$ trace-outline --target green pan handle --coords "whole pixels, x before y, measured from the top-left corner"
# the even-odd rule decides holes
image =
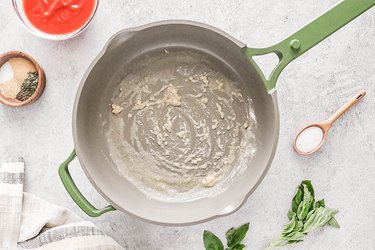
[[[271,92],[275,89],[276,82],[283,69],[292,61],[313,47],[333,33],[345,25],[370,8],[375,5],[375,0],[343,0],[326,12],[279,43],[273,46],[265,48],[243,48],[243,52],[254,67],[261,78],[268,91]],[[269,78],[266,78],[260,68],[253,59],[254,56],[266,55],[264,54],[274,53],[279,57],[279,62],[271,74]]]
[[[64,186],[69,194],[78,206],[88,215],[92,217],[97,217],[107,212],[115,210],[115,208],[110,205],[100,209],[95,208],[83,195],[79,190],[75,184],[69,172],[68,167],[69,163],[76,157],[76,153],[74,149],[73,151],[67,160],[63,162],[60,166],[58,171],[59,173],[60,178]]]

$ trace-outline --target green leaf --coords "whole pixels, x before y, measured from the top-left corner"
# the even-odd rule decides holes
[[[315,203],[315,208],[321,207],[325,207],[325,203],[324,199],[320,200]]]
[[[302,241],[303,237],[304,239],[305,234],[297,231],[295,231],[285,236],[280,237],[288,241],[289,242],[294,241],[292,242],[297,241]]]
[[[291,210],[289,210],[287,215],[290,221],[294,216],[296,216],[296,213]]]
[[[308,214],[313,208],[315,200],[314,197],[314,191],[310,181],[304,181],[302,182],[303,192],[303,199],[301,203],[299,205],[297,211],[297,218],[300,220],[304,220]]]
[[[340,226],[336,219],[333,217],[328,223],[328,225],[332,225],[331,226],[336,228],[340,228]]]
[[[282,236],[285,236],[294,231],[295,228],[297,224],[295,215],[291,220],[284,228],[282,232]]]
[[[272,241],[271,241],[270,245],[265,249],[271,249],[277,247],[284,246],[288,244],[288,241],[284,239],[280,238],[279,238],[277,239],[276,239]]]
[[[336,228],[340,228],[340,226],[336,219],[333,217],[328,223],[328,225],[332,225],[331,226]],[[315,203],[315,206],[316,208],[321,207],[325,207],[325,203],[324,199],[320,200]]]
[[[297,221],[296,226],[294,230],[295,231],[300,231],[303,227],[303,222],[301,221]]]
[[[324,207],[320,207],[315,209],[309,218],[305,221],[302,232],[307,233],[317,228],[324,226],[329,223],[329,222],[334,216],[339,211],[329,208]]]
[[[306,186],[308,189],[310,193],[314,198],[315,196],[315,194],[314,189],[312,185],[311,180],[303,180],[301,184]]]
[[[313,200],[314,198],[314,190],[310,180],[303,180],[297,189],[296,193],[292,201],[292,211],[297,214],[298,214],[298,209],[300,209],[300,216],[306,216],[308,212],[304,211],[307,209],[308,211],[309,207],[306,207],[311,201],[306,204],[307,198],[311,196]],[[300,205],[304,202],[302,201],[306,201],[304,205]]]
[[[314,209],[310,211],[307,215],[305,219],[305,221],[309,220],[309,219],[313,214],[315,211],[315,209]]]
[[[241,250],[245,248],[246,246],[242,244],[237,244],[231,247],[227,248],[227,250]]]
[[[227,245],[228,247],[232,247],[239,244],[244,239],[249,228],[249,223],[247,223],[237,228],[233,228],[229,229],[226,233]]]
[[[302,201],[303,197],[303,189],[301,185],[297,188],[297,189],[296,193],[292,201],[292,210],[294,213],[298,213],[297,212],[298,207]]]
[[[290,243],[294,243],[291,241],[301,241],[304,235],[305,234],[300,233],[300,231],[303,227],[303,223],[294,217],[293,217],[291,221],[286,225],[280,237],[280,238],[285,240],[289,242]]]
[[[220,239],[215,235],[209,231],[204,230],[203,237],[204,245],[206,250],[224,250],[224,246]]]

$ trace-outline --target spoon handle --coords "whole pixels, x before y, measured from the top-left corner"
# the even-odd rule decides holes
[[[329,118],[327,120],[330,124],[331,125],[347,111],[354,105],[360,101],[366,94],[367,93],[363,90],[361,90],[339,109]]]

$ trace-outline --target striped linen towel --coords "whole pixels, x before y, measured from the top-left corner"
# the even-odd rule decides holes
[[[91,222],[85,221],[66,208],[61,207],[43,200],[34,195],[24,192],[23,193],[24,172],[24,164],[21,160],[17,162],[5,162],[0,168],[0,250],[29,249],[46,250],[44,249],[63,250],[123,250],[117,242],[100,230]]]

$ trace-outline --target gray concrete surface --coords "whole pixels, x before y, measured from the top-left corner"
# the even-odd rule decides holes
[[[277,85],[281,114],[281,124],[280,139],[276,156],[269,173],[259,187],[242,208],[232,215],[194,226],[174,228],[151,225],[119,212],[109,213],[97,219],[87,218],[69,197],[59,180],[57,172],[58,165],[67,157],[73,148],[71,125],[72,104],[78,84],[87,67],[111,35],[121,29],[163,19],[189,19],[204,22],[218,27],[256,48],[273,44],[335,4],[337,0],[240,0],[144,1],[132,0],[126,1],[102,0],[92,25],[83,34],[71,40],[59,42],[43,40],[32,35],[22,27],[12,9],[11,0],[0,2],[0,52],[11,50],[22,50],[34,56],[43,66],[47,75],[47,87],[41,99],[33,105],[18,110],[0,105],[0,161],[12,156],[23,156],[26,162],[26,191],[36,194],[45,199],[67,207],[81,216],[94,222],[127,249],[167,249],[196,250],[203,249],[202,234],[204,229],[211,230],[223,238],[226,229],[250,221],[251,227],[245,241],[249,249],[261,249],[273,238],[278,236],[287,220],[286,216],[294,190],[301,180],[308,178],[313,181],[318,198],[325,198],[329,207],[340,209],[337,219],[341,225],[341,229],[326,228],[310,234],[304,242],[284,249],[375,249],[375,198],[373,181],[375,177],[375,92],[375,8],[370,10],[287,67],[281,76]],[[328,116],[360,88],[366,89],[368,93],[364,100],[340,120],[331,131],[326,145],[312,157],[300,157],[292,149],[292,140],[298,129],[307,123],[320,120]],[[105,201],[93,190],[76,161],[72,165],[72,174],[85,195],[97,206],[105,205]]]

